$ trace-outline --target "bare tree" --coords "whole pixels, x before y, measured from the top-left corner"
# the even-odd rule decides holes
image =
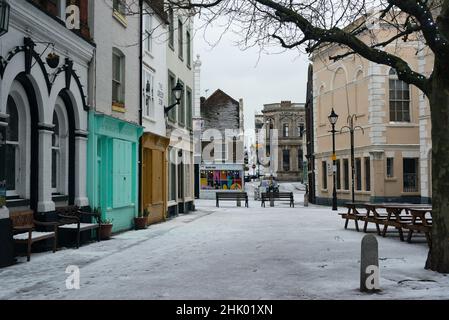
[[[433,212],[432,244],[425,267],[443,273],[449,273],[449,134],[447,128],[449,121],[449,0],[277,0],[187,0],[181,1],[169,0],[171,5],[193,10],[205,23],[206,27],[219,17],[227,19],[227,29],[232,29],[241,35],[240,45],[246,48],[256,46],[263,48],[276,46],[286,49],[297,49],[312,54],[327,45],[334,45],[346,49],[343,54],[328,57],[333,61],[355,54],[376,63],[389,66],[395,69],[399,79],[420,89],[429,100],[432,122]],[[397,55],[387,52],[386,46],[397,41],[406,42],[419,39],[434,55],[433,71],[429,77],[413,70],[409,63]],[[381,23],[389,24],[395,30],[388,39],[366,43],[360,39],[362,34],[371,31],[366,20],[374,11],[378,12],[377,17]]]

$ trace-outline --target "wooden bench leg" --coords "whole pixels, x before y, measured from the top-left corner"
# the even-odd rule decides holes
[[[388,226],[388,224],[385,224],[384,227],[382,234],[383,237],[387,236],[386,235],[387,230]]]
[[[412,236],[413,234],[413,230],[411,229],[409,229],[407,240],[408,243],[411,243]]]
[[[100,228],[97,228],[96,231],[97,238],[97,242],[100,242],[101,238],[100,240]]]
[[[355,225],[357,232],[360,232],[357,218],[355,218],[354,221],[355,221]]]
[[[80,245],[80,231],[78,228],[77,237],[77,249],[79,249]]]
[[[400,239],[403,243],[404,240],[403,231],[401,227],[399,227],[397,228],[399,233]]]
[[[368,221],[365,221],[363,231],[364,233],[368,233],[367,232]]]
[[[378,235],[379,235],[380,237],[381,233],[380,227],[378,223],[375,223]]]
[[[53,253],[55,253],[57,250],[57,234],[55,234],[54,241],[53,249]]]
[[[32,246],[32,242],[30,241],[28,241],[27,250],[27,260],[29,263],[30,259]]]

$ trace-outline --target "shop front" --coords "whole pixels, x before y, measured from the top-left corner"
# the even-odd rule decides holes
[[[101,210],[102,219],[111,221],[113,225],[113,233],[133,229],[134,218],[138,215],[138,153],[139,141],[144,129],[138,125],[109,116],[91,111],[89,115],[88,167],[88,195],[92,209]]]
[[[238,191],[244,191],[244,164],[214,164],[212,165],[202,165],[200,168],[200,199],[215,199],[215,192]]]
[[[168,138],[151,133],[144,133],[141,140],[142,154],[142,168],[141,191],[141,205],[142,211],[146,209],[148,212],[148,223],[153,224],[166,220],[168,191],[167,182],[168,175],[167,170],[167,151],[170,140]]]

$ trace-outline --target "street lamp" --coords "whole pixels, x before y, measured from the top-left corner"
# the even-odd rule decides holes
[[[176,85],[172,90],[176,100],[176,102],[169,106],[164,108],[166,116],[168,113],[168,112],[176,106],[180,104],[181,97],[184,89],[182,84],[178,81]]]
[[[338,210],[337,203],[336,179],[336,159],[337,161],[336,154],[335,137],[336,129],[335,131],[335,126],[338,120],[338,116],[335,112],[333,107],[331,113],[328,117],[330,123],[332,127],[331,134],[332,132],[333,150],[332,156],[333,166],[333,191],[332,208],[333,212]]]
[[[2,36],[8,32],[9,26],[10,7],[9,3],[5,0],[0,0],[0,36]]]
[[[364,129],[360,126],[354,126],[354,120],[357,120],[357,116],[358,115],[354,114],[352,116],[348,116],[347,123],[348,121],[348,126],[343,127],[340,132],[343,132],[343,129],[348,129],[350,133],[351,153],[351,160],[352,180],[352,201],[354,204],[355,200],[355,190],[354,184],[355,170],[355,166],[354,161],[355,163],[354,146],[354,133],[356,129],[360,129],[364,135]]]

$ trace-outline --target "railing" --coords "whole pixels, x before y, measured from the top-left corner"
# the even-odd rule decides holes
[[[417,192],[419,191],[418,180],[418,175],[415,173],[408,174],[404,173],[403,178],[404,184],[403,182],[404,188],[404,192]]]

